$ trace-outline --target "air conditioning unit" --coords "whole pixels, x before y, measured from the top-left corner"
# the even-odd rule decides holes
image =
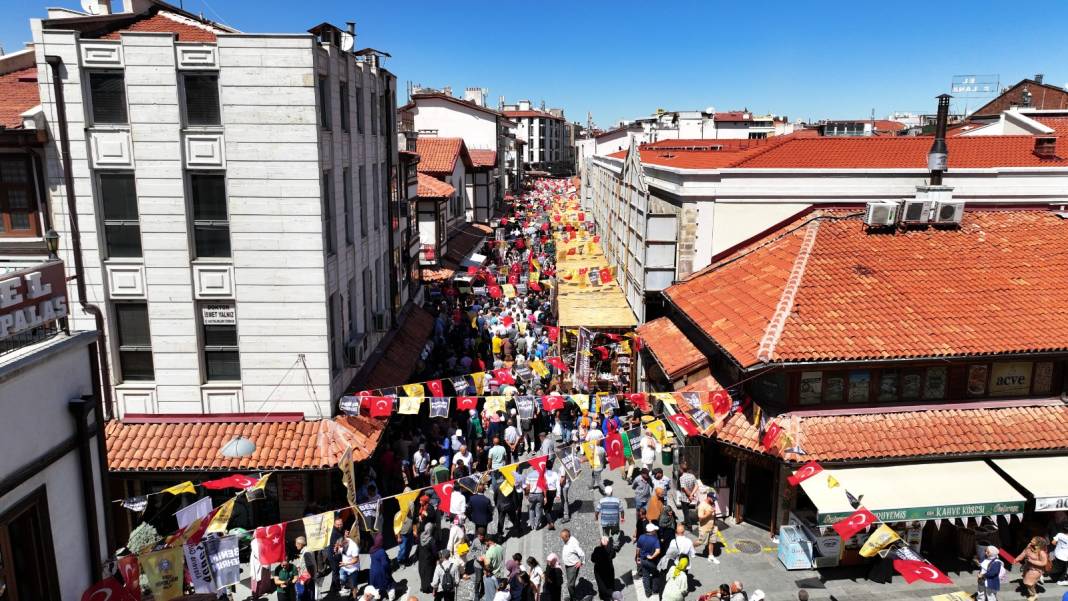
[[[345,357],[347,366],[355,366],[361,364],[363,358],[365,333],[354,333],[345,345]]]
[[[941,201],[934,204],[931,215],[931,221],[940,224],[958,224],[962,222],[965,201]]]
[[[377,312],[373,314],[373,327],[375,331],[385,331],[387,328],[388,318],[388,314],[385,312]]]
[[[899,207],[899,203],[887,201],[867,202],[865,214],[864,223],[871,227],[885,227],[892,226],[896,224]]]
[[[900,219],[901,223],[926,223],[930,220],[931,212],[932,202],[927,200],[905,199],[902,204]]]

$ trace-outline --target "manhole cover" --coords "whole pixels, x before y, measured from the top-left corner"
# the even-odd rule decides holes
[[[747,540],[738,540],[735,544],[735,549],[745,554],[758,554],[762,552],[762,547],[758,542]]]

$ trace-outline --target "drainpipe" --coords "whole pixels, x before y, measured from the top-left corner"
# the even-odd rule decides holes
[[[93,379],[96,402],[93,409],[98,431],[97,440],[97,449],[101,478],[101,494],[105,500],[110,499],[108,488],[107,452],[104,430],[105,421],[111,419],[112,397],[108,359],[106,330],[102,310],[87,301],[87,295],[72,171],[70,144],[61,72],[62,58],[55,55],[47,55],[45,59],[51,69],[53,91],[57,114],[64,182],[69,220],[76,286],[80,305],[83,311],[93,315],[98,336],[96,348],[91,348],[90,353],[96,375]],[[110,512],[104,509],[105,525],[109,553],[114,548]]]
[[[75,422],[79,460],[87,540],[90,548],[89,559],[90,573],[93,581],[102,576],[102,568],[95,488],[93,482],[93,468],[89,428],[86,420],[95,403],[90,404],[88,396],[69,401],[68,408]],[[97,423],[97,438],[104,436],[102,424]],[[108,510],[105,500],[104,513]]]

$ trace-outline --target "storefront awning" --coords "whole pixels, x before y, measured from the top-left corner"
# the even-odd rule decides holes
[[[832,525],[854,512],[845,493],[846,489],[861,500],[861,504],[885,522],[913,521],[1019,514],[1024,511],[1025,499],[985,461],[954,462],[837,469],[827,469],[801,482],[801,486],[818,510],[818,524],[822,526]],[[832,476],[839,484],[832,488],[828,480]]]
[[[1068,456],[1052,456],[1050,457],[1038,457],[1003,459],[992,460],[994,464],[1027,490],[1035,499],[1035,512],[1068,510],[1068,484],[1062,476],[1068,472]]]

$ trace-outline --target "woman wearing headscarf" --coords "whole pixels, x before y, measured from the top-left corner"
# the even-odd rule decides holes
[[[1036,586],[1045,571],[1049,558],[1047,549],[1048,543],[1044,538],[1037,536],[1032,538],[1029,544],[1016,558],[1016,562],[1020,563],[1023,577],[1022,582],[1027,591],[1028,601],[1035,601],[1038,597]]]
[[[688,566],[689,559],[685,556],[681,556],[673,567],[669,568],[665,576],[665,583],[663,591],[661,595],[661,601],[683,601],[688,591],[688,576],[686,570]]]
[[[429,505],[429,498],[426,494],[420,497],[420,517],[417,527],[417,539],[418,543],[417,554],[418,570],[420,577],[420,590],[425,594],[431,594],[432,590],[431,584],[438,556],[437,547],[437,525],[438,521],[437,514]]]
[[[601,601],[610,601],[615,587],[615,579],[614,560],[616,553],[609,537],[602,535],[600,544],[591,552],[591,558],[598,594]]]
[[[547,556],[543,582],[541,589],[540,601],[562,601],[562,589],[564,577],[557,554],[552,553]]]
[[[384,536],[379,532],[374,537],[372,546],[370,550],[370,563],[369,584],[377,589],[381,595],[385,595],[388,599],[392,599],[395,593],[395,583],[392,576],[390,560],[384,547]]]

